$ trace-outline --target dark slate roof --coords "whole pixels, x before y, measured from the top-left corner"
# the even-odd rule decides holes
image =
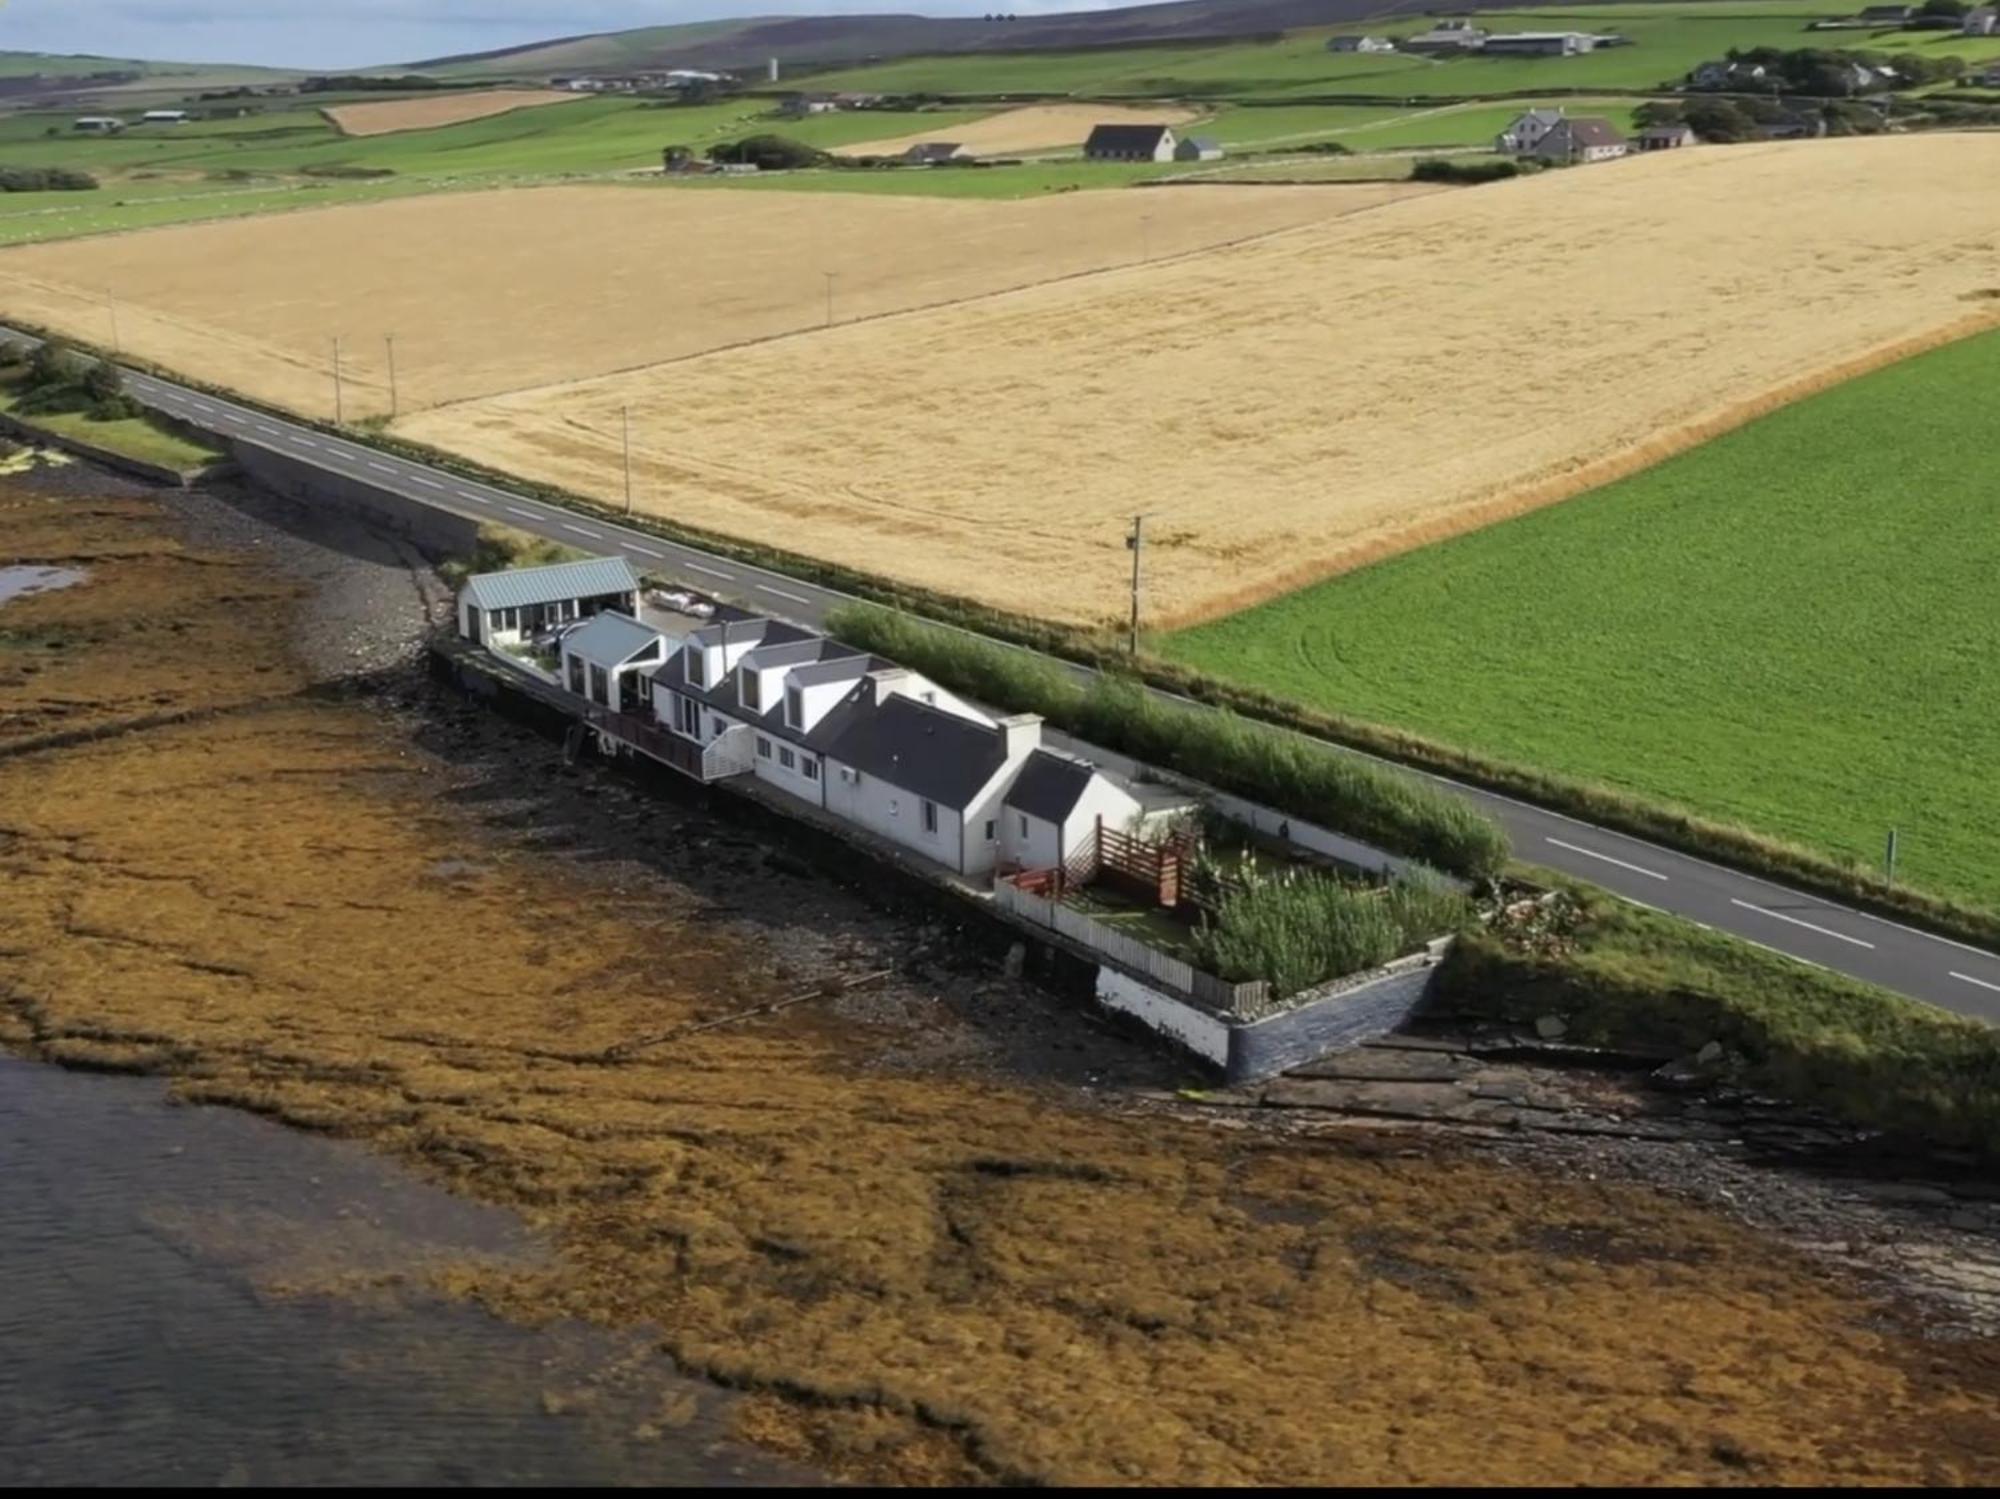
[[[1095,774],[1094,767],[1082,761],[1039,748],[1027,760],[1004,800],[1005,806],[1059,826],[1074,809]]]
[[[949,142],[926,142],[911,146],[904,154],[907,159],[918,162],[947,161],[953,159],[961,149],[959,143]]]
[[[1096,151],[1131,152],[1150,153],[1155,151],[1171,128],[1165,124],[1142,125],[1099,124],[1093,128],[1085,144],[1086,154]]]
[[[1574,117],[1567,119],[1551,132],[1551,136],[1567,128],[1570,140],[1578,147],[1610,146],[1624,144],[1626,139],[1605,119],[1594,117]]]
[[[843,721],[823,746],[827,756],[910,793],[962,812],[1005,762],[1005,731],[959,717],[897,693],[870,708],[858,701],[846,701],[835,712]]]
[[[857,677],[870,671],[888,669],[892,664],[878,657],[873,657],[842,647],[842,654],[795,668],[789,675],[786,681],[805,687],[843,679]]]
[[[733,721],[750,724],[759,731],[810,749],[823,750],[851,715],[845,701],[828,712],[812,730],[803,732],[785,723],[783,692],[773,692],[773,700],[760,711],[745,708],[740,699],[737,675],[733,670],[718,684],[695,686],[688,684],[685,673],[686,651],[675,649],[664,664],[650,674],[653,682],[706,704]],[[809,664],[795,666],[787,678],[809,686],[813,680],[831,680],[858,675],[857,663],[863,672],[889,666],[878,658],[865,657],[838,640],[798,631],[805,640],[776,642],[747,653],[745,659],[771,654],[800,652],[799,659]],[[732,640],[740,640],[749,626],[741,623],[732,626]],[[781,631],[792,632],[794,627],[779,625]]]

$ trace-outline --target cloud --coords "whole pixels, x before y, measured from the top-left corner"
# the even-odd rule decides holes
[[[1104,0],[916,0],[909,4],[800,0],[13,0],[0,9],[0,49],[105,55],[171,61],[230,62],[325,70],[352,68],[510,46],[559,36],[745,15],[921,11],[935,16],[977,14],[999,7],[1022,14],[1106,7]]]

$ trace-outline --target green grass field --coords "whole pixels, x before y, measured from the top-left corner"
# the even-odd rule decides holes
[[[2000,907],[2000,819],[1993,814],[2000,736],[2000,463],[1976,433],[2000,376],[2000,333],[1990,333],[1876,372],[1778,412],[1630,479],[1490,529],[1420,550],[1162,642],[1170,657],[1326,710],[1403,728],[1500,759],[1671,801],[1842,857],[1878,865],[1889,828],[1901,830],[1900,877],[1933,890]]]
[[[105,448],[139,460],[187,472],[202,469],[222,456],[218,449],[188,440],[143,416],[102,422],[80,412],[44,413],[18,418],[46,431]],[[0,388],[0,412],[13,413],[16,398],[11,390]]]

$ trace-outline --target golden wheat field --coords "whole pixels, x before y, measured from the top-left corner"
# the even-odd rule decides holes
[[[680,519],[1043,616],[1086,622],[1117,615],[1127,601],[1129,517],[1148,512],[1148,621],[1204,618],[1400,548],[1559,498],[1677,450],[1775,403],[2000,310],[2000,135],[1871,138],[1678,151],[1418,199],[1212,253],[646,370],[432,411],[403,424],[409,436],[588,492],[615,493],[619,407],[631,407],[640,504]],[[1153,201],[1236,191],[1190,187],[1137,194]]]
[[[1080,146],[1097,124],[1181,124],[1198,117],[1194,111],[1177,107],[1128,107],[1093,105],[1033,105],[1005,111],[971,123],[841,147],[841,154],[852,156],[899,154],[917,144],[944,139],[955,141],[969,154],[979,156]]]
[[[833,315],[841,322],[968,298],[1204,247],[1375,206],[1426,189],[1404,183],[1326,189],[1227,189],[1204,193],[1074,192],[1021,201],[951,200],[866,193],[684,191],[662,186],[571,186],[456,193],[201,224],[0,251],[0,312],[93,341],[104,337],[106,287],[116,287],[123,350],[312,416],[333,416],[333,338],[340,336],[347,418],[389,411],[388,338],[392,334],[401,410],[653,364],[825,325],[831,271]]]
[[[524,108],[573,101],[579,96],[572,93],[537,89],[496,89],[444,94],[419,98],[387,100],[329,107],[321,112],[345,135],[360,137],[458,124]]]

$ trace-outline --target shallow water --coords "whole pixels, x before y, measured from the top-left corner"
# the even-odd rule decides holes
[[[359,1149],[227,1110],[170,1106],[155,1082],[78,1074],[0,1056],[0,1484],[555,1483],[732,1484],[793,1481],[802,1476],[722,1438],[723,1401],[713,1390],[676,1378],[644,1337],[569,1326],[530,1332],[433,1297],[420,1288],[424,1268],[483,1257],[531,1264],[544,1250],[511,1214],[455,1199]]]
[[[79,570],[56,567],[28,565],[0,566],[0,605],[24,595],[53,591],[75,585],[85,580],[86,574]]]

